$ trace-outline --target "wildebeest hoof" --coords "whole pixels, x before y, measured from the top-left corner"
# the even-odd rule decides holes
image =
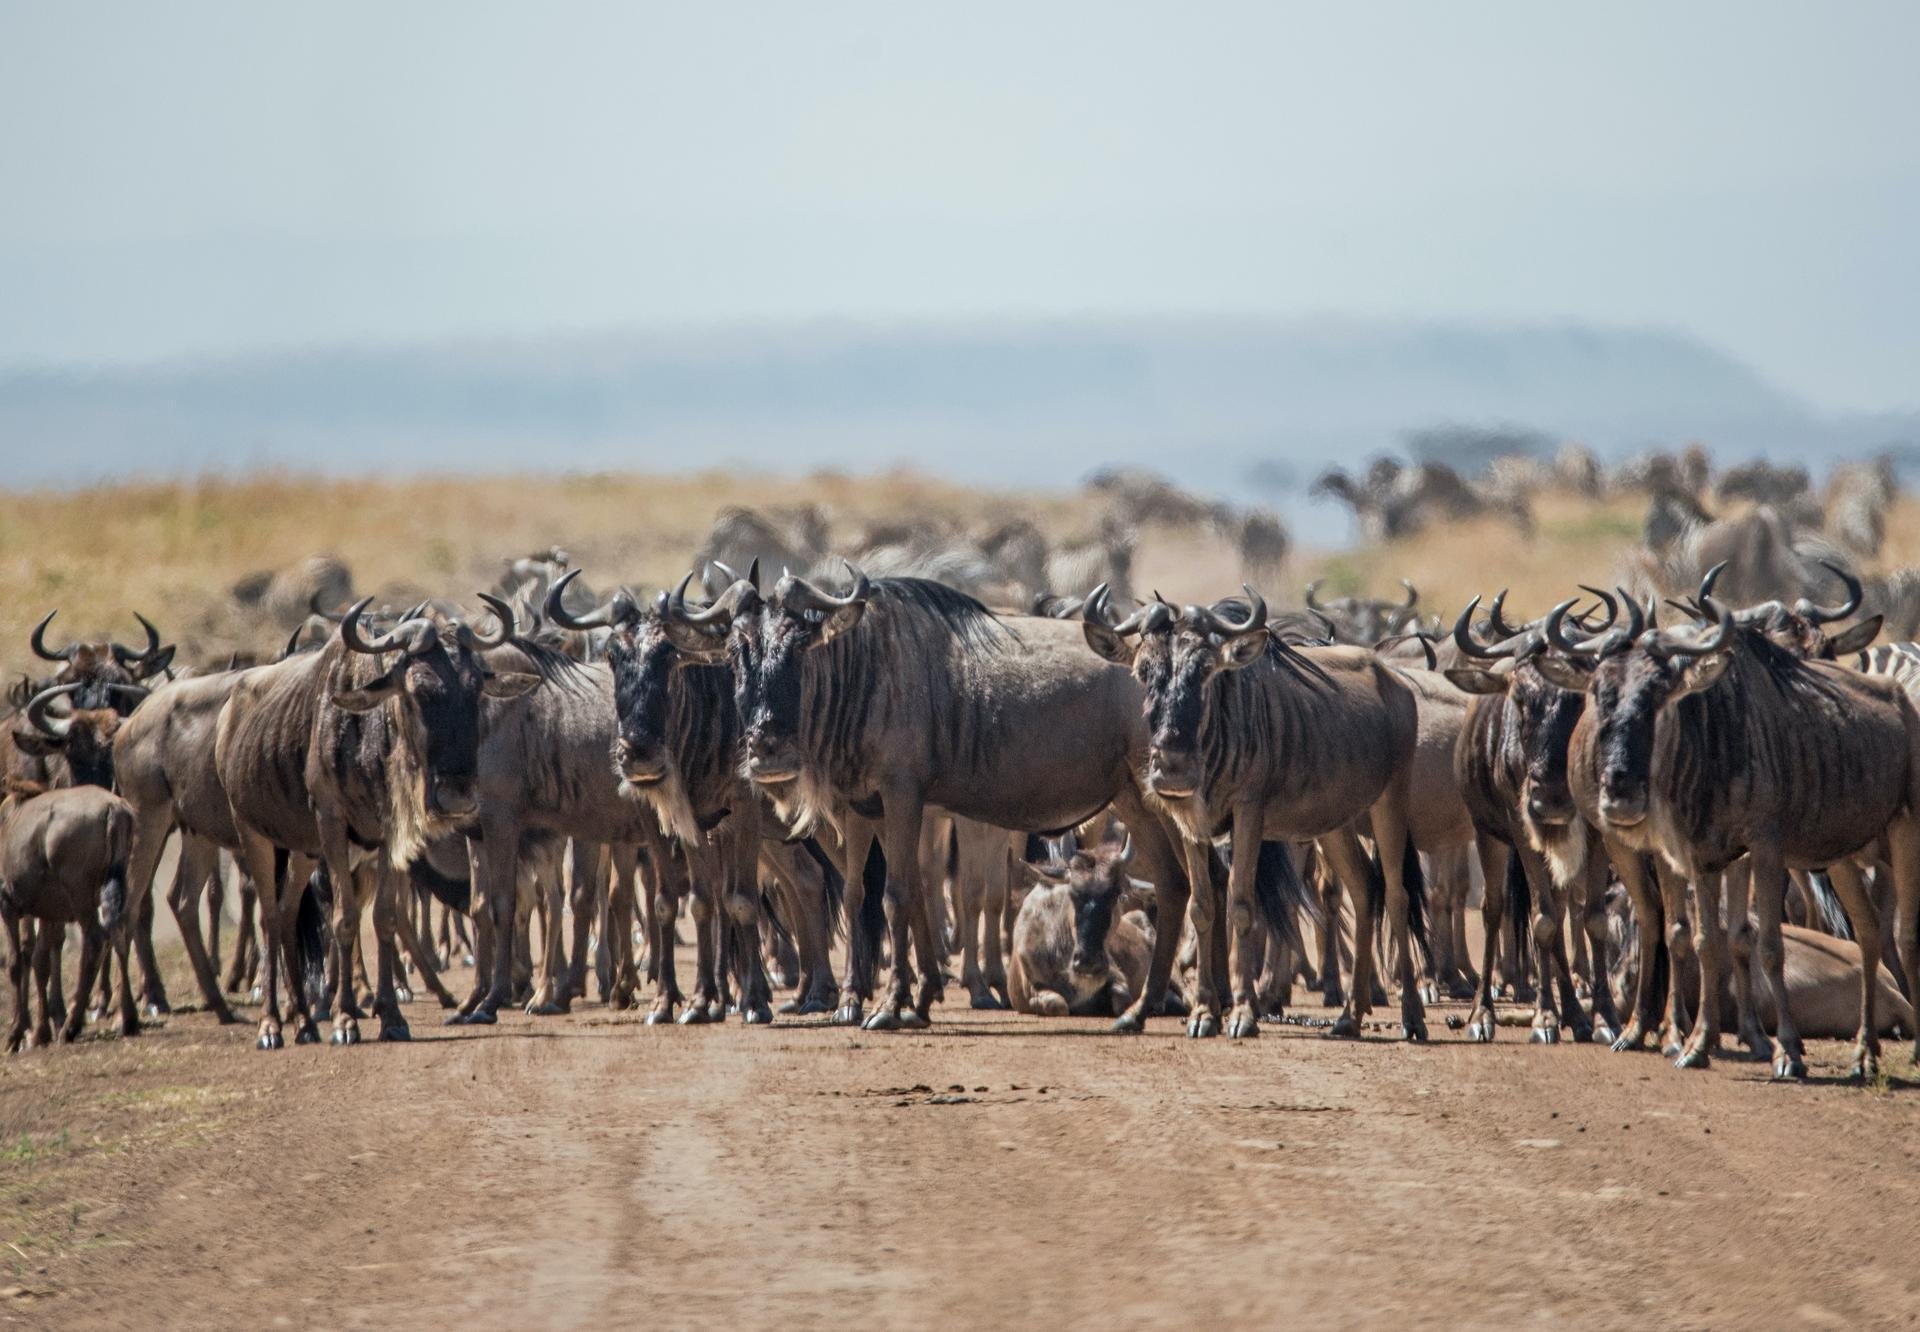
[[[1429,1032],[1423,1018],[1415,1018],[1409,1023],[1403,1019],[1402,1028],[1402,1036],[1404,1040],[1414,1043],[1425,1043],[1429,1038]]]
[[[1430,980],[1418,986],[1418,991],[1423,1002],[1431,1004],[1440,1002],[1440,992],[1437,984]]]
[[[336,1025],[332,1033],[332,1043],[341,1046],[351,1045],[360,1043],[360,1036],[356,1022],[349,1022]]]
[[[563,1015],[569,1010],[556,1002],[549,1000],[540,1004],[529,1007],[526,1011],[533,1016],[546,1017]]]
[[[770,1025],[773,1021],[773,1014],[770,1006],[763,1002],[757,1002],[743,1006],[741,1013],[742,1021],[744,1025]]]
[[[410,987],[402,984],[395,984],[395,997],[396,1001],[403,1004],[413,1002],[415,996]]]
[[[687,1005],[678,1019],[678,1025],[703,1025],[709,1023],[711,1019],[707,1006],[697,1001]]]
[[[251,1002],[260,1002],[263,996],[263,987],[258,984],[254,984],[249,991],[249,998]]]
[[[256,1048],[262,1050],[274,1050],[283,1048],[284,1042],[280,1028],[263,1026],[260,1031],[256,1043]]]
[[[1113,1034],[1141,1034],[1144,1030],[1144,1020],[1130,1011],[1118,1017],[1113,1023],[1110,1030]]]
[[[1684,1069],[1707,1069],[1712,1065],[1708,1051],[1704,1045],[1690,1045],[1674,1060],[1674,1067]]]
[[[674,1019],[671,1005],[663,1007],[657,1007],[650,1009],[643,1020],[645,1025],[662,1025],[671,1024]]]
[[[1338,987],[1331,987],[1323,990],[1322,999],[1323,1006],[1330,1008],[1342,1008],[1345,1003],[1345,993]]]
[[[1590,1039],[1597,1043],[1605,1044],[1610,1048],[1617,1048],[1616,1043],[1618,1033],[1603,1020],[1595,1023],[1590,1034]]]
[[[1575,997],[1583,1002],[1590,1003],[1592,999],[1592,993],[1590,985],[1583,979],[1576,979],[1574,986]]]
[[[1870,1051],[1859,1051],[1847,1077],[1854,1082],[1864,1083],[1874,1081],[1879,1076],[1879,1062],[1876,1054]]]
[[[1775,1055],[1772,1062],[1773,1076],[1776,1080],[1804,1081],[1807,1076],[1807,1069],[1803,1056],[1782,1052]]]
[[[902,1010],[900,1017],[901,1029],[924,1030],[932,1026],[930,1016],[912,1008]]]
[[[86,1023],[92,1024],[103,1020],[107,1014],[107,1009],[103,1007],[89,1007],[86,1011]]]
[[[1670,1039],[1662,1045],[1662,1054],[1671,1059],[1677,1059],[1683,1051],[1685,1047],[1683,1043],[1676,1039]]]
[[[406,1042],[411,1040],[411,1031],[405,1021],[383,1023],[378,1034],[378,1040],[382,1042]]]
[[[1251,1039],[1259,1037],[1260,1032],[1257,1020],[1252,1014],[1236,1014],[1230,1017],[1227,1027],[1227,1034],[1230,1039]]]
[[[464,1025],[496,1025],[498,1020],[496,1011],[488,1009],[477,1009],[464,1018]]]
[[[1558,1023],[1546,1023],[1536,1025],[1532,1028],[1530,1036],[1530,1043],[1548,1045],[1558,1043],[1560,1034]]]
[[[171,1015],[171,1006],[163,1002],[156,1002],[149,1000],[142,1007],[142,1015],[150,1019],[155,1019]]]
[[[862,1026],[863,1005],[855,1001],[842,1003],[833,1013],[830,1025],[839,1026]]]
[[[1203,1010],[1194,1014],[1189,1018],[1187,1034],[1190,1039],[1210,1039],[1218,1036],[1220,1032],[1220,1024],[1218,1019],[1211,1011]]]
[[[969,1002],[972,1009],[983,1011],[998,1011],[1003,1007],[997,997],[989,990],[982,988],[971,993]]]
[[[1576,1044],[1582,1044],[1591,1043],[1594,1039],[1595,1034],[1592,1025],[1585,1023],[1576,1023],[1571,1028],[1572,1041]]]
[[[1466,1027],[1466,1039],[1471,1042],[1480,1043],[1492,1042],[1496,1024],[1492,1013],[1484,1009],[1476,1009],[1469,1017]]]
[[[1476,996],[1478,988],[1475,984],[1462,979],[1450,982],[1447,991],[1448,997],[1455,1001],[1472,1001]]]
[[[1328,1030],[1326,1036],[1330,1039],[1358,1039],[1361,1033],[1359,1020],[1353,1014],[1343,1013]]]
[[[785,1001],[777,1006],[776,1013],[783,1015],[797,1015],[803,1011],[801,999],[796,996]]]
[[[901,1015],[896,1011],[883,1007],[868,1016],[862,1025],[864,1030],[873,1031],[897,1030],[902,1026]]]

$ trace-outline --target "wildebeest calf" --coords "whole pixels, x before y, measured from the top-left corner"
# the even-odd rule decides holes
[[[1018,1011],[1043,1016],[1117,1016],[1126,1010],[1145,981],[1154,948],[1154,927],[1138,907],[1142,902],[1126,872],[1132,847],[1105,843],[1090,852],[1077,852],[1064,865],[1028,866],[1040,880],[1022,902],[1014,925],[1009,987],[1012,1006]],[[1165,1012],[1182,1015],[1187,1008],[1175,990],[1168,991]]]
[[[6,1041],[7,1052],[17,1052],[25,1042],[28,1005],[28,959],[23,953],[22,918],[38,919],[32,962],[40,1009],[34,1044],[51,1044],[48,986],[60,984],[53,968],[54,947],[68,922],[80,925],[83,939],[78,981],[61,1034],[64,1041],[76,1039],[84,1022],[89,994],[104,950],[107,934],[119,925],[126,901],[127,865],[134,817],[127,803],[99,786],[77,786],[30,795],[12,793],[0,805],[0,922],[6,934],[14,1010]],[[139,1028],[123,970],[121,980],[122,1030],[129,1035]]]

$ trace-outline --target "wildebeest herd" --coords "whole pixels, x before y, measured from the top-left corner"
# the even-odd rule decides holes
[[[228,994],[258,990],[260,1049],[321,1040],[354,1045],[369,1005],[381,1040],[406,1040],[410,985],[429,988],[459,1023],[491,1024],[504,1006],[561,1014],[589,994],[659,1021],[772,1023],[778,1011],[880,1030],[926,1026],[957,950],[970,1003],[1047,1015],[1106,1015],[1120,1033],[1177,1014],[1191,1037],[1256,1037],[1303,984],[1339,1010],[1328,1035],[1360,1036],[1374,1007],[1397,999],[1404,1038],[1427,1038],[1427,1005],[1443,993],[1468,1001],[1467,1037],[1493,1039],[1498,1001],[1531,1004],[1531,1037],[1665,1048],[1684,1068],[1707,1065],[1726,1027],[1780,1077],[1805,1077],[1803,1035],[1855,1036],[1854,1075],[1875,1076],[1882,1033],[1914,1030],[1920,956],[1920,646],[1879,645],[1856,578],[1832,566],[1843,600],[1724,604],[1716,565],[1684,599],[1583,587],[1539,617],[1512,623],[1503,594],[1467,605],[1447,632],[1405,599],[1321,601],[1275,615],[1254,589],[1206,605],[1124,597],[1107,584],[1015,612],[923,577],[762,577],[757,560],[742,572],[713,561],[653,597],[579,598],[576,571],[542,581],[536,600],[370,612],[370,600],[308,618],[275,662],[192,673],[144,618],[145,644],[48,644],[50,613],[30,642],[50,670],[13,691],[0,819],[0,902],[14,996],[8,1049],[77,1036],[92,1013],[114,1012],[124,1035],[167,1004],[152,946],[152,884],[169,840],[179,839],[169,899],[204,1005],[223,1022],[237,1021]],[[229,867],[245,903],[224,979],[215,909]],[[60,954],[70,926],[79,930],[78,984],[64,997]],[[474,983],[457,997],[442,977],[469,948]],[[685,925],[695,970],[684,988],[674,956]],[[1484,930],[1476,958],[1464,922],[1477,893]]]

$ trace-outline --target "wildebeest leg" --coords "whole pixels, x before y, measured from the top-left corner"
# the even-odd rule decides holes
[[[1424,1005],[1416,979],[1413,957],[1414,942],[1410,929],[1411,894],[1406,878],[1409,860],[1417,867],[1417,849],[1412,845],[1407,814],[1409,777],[1403,773],[1389,788],[1386,796],[1373,807],[1372,823],[1386,885],[1387,917],[1391,940],[1392,962],[1401,990],[1402,1030],[1405,1040],[1424,1041],[1429,1036],[1424,1019]]]
[[[1232,856],[1227,887],[1226,916],[1230,946],[1230,966],[1233,1004],[1226,1023],[1226,1034],[1233,1039],[1258,1037],[1259,970],[1265,954],[1265,931],[1259,927],[1254,885],[1264,825],[1262,805],[1249,801],[1234,808],[1232,820]]]
[[[1606,961],[1608,932],[1606,900],[1608,866],[1601,838],[1589,828],[1581,875],[1577,879],[1579,925],[1588,945],[1594,1038],[1611,1046],[1619,1032],[1620,1022]]]
[[[292,889],[285,900],[289,915],[297,905],[300,888],[290,879],[285,886],[277,881],[274,849],[263,837],[248,829],[240,830],[237,856],[244,872],[251,877],[256,887],[261,937],[259,945],[263,963],[264,1009],[255,1046],[263,1050],[283,1048],[280,998],[280,972],[286,934],[282,919],[282,888]],[[292,1005],[299,1018],[296,1028],[296,1043],[310,1043],[318,1040],[298,970],[293,968]],[[290,965],[295,961],[289,952],[285,959]]]
[[[132,940],[140,966],[142,979],[141,993],[149,1016],[161,1016],[171,1013],[171,1007],[153,944],[153,930],[155,911],[154,900],[150,892],[142,901],[138,912],[127,912],[134,925]]]
[[[1327,1034],[1339,1038],[1359,1037],[1361,1021],[1369,1010],[1373,968],[1373,910],[1369,888],[1370,878],[1366,855],[1355,832],[1348,827],[1318,839],[1321,855],[1334,879],[1344,887],[1352,904],[1354,920],[1353,968],[1342,1013]]]
[[[984,862],[981,868],[983,941],[985,978],[990,997],[997,995],[996,1007],[1011,1008],[1002,925],[1011,892],[1011,862],[1004,834],[987,839],[983,846]]]
[[[1171,826],[1161,815],[1148,810],[1130,783],[1117,794],[1113,808],[1133,838],[1135,872],[1155,885],[1157,926],[1154,947],[1146,981],[1130,1007],[1114,1022],[1112,1031],[1126,1033],[1143,1031],[1146,1017],[1159,1013],[1165,1000],[1191,892]]]
[[[62,1042],[71,1042],[77,1039],[83,1028],[87,996],[95,981],[96,973],[108,953],[106,935],[96,919],[90,918],[80,922],[81,946],[78,977],[72,1003],[60,1036]],[[53,986],[60,985],[60,976],[56,972],[50,979]],[[123,974],[122,985],[127,985]]]
[[[719,914],[712,903],[717,884],[709,862],[711,853],[703,853],[698,858],[690,857],[692,874],[691,907],[695,939],[695,974],[692,992],[679,1019],[680,1024],[690,1025],[724,1020],[725,1006],[719,995],[717,972],[720,963]]]
[[[620,1011],[634,1006],[638,982],[633,947],[633,916],[638,901],[640,849],[636,843],[620,843],[611,850],[612,874],[607,901],[606,923],[604,928],[611,966],[606,998],[610,1008]]]
[[[575,844],[570,900],[572,915],[571,952],[562,988],[555,998],[561,1012],[569,1012],[572,1000],[586,997],[586,972],[590,955],[590,935],[608,889],[610,848],[606,843]]]
[[[796,994],[779,1008],[782,1013],[807,1014],[832,1011],[836,988],[828,946],[832,928],[828,916],[827,882],[819,865],[801,848],[775,842],[762,844],[760,860],[772,870],[778,885],[779,900],[794,935],[799,955],[800,981]]]
[[[1319,855],[1321,884],[1322,918],[1319,933],[1321,948],[1321,969],[1320,974],[1323,1002],[1326,1007],[1340,1008],[1345,1004],[1345,994],[1341,985],[1343,967],[1341,955],[1342,929],[1344,912],[1342,902],[1343,887],[1323,855]]]
[[[1726,909],[1723,941],[1727,959],[1726,968],[1735,998],[1738,1036],[1748,1053],[1763,1058],[1770,1050],[1764,1030],[1758,1020],[1753,1000],[1751,976],[1753,933],[1749,912],[1751,884],[1751,863],[1744,856],[1723,873],[1723,892]]]
[[[911,954],[915,936],[926,926],[924,903],[917,901],[924,889],[918,852],[924,807],[918,792],[898,789],[883,794],[882,840],[887,862],[886,897],[888,905],[892,971],[886,994],[864,1024],[867,1030],[893,1030],[910,1022],[917,1026],[925,1023],[912,1019],[903,1020],[903,1014],[913,1006],[914,971]],[[937,978],[941,966],[929,936],[921,950],[921,963],[931,965],[930,981]],[[915,1009],[916,1020],[928,1015]]]
[[[249,993],[258,976],[257,890],[250,876],[242,868],[237,883],[238,896],[233,950],[229,970],[222,987],[225,993]]]
[[[210,957],[200,934],[200,897],[210,880],[218,885],[218,848],[206,839],[183,833],[176,870],[168,896],[187,955],[206,1006],[223,1025],[238,1022],[219,987],[216,960]]]
[[[1675,1058],[1681,1053],[1692,1019],[1685,984],[1689,962],[1694,959],[1687,881],[1656,857],[1653,870],[1659,887],[1669,961],[1667,1010],[1664,1024],[1663,1053]]]
[[[404,899],[419,896],[403,872],[393,871],[399,876],[390,888],[396,899],[391,917],[398,943],[413,960],[414,968],[429,991],[434,995],[442,1009],[455,1009],[457,1002],[441,979],[431,949],[416,928],[407,904],[402,906]],[[379,916],[379,909],[376,901],[376,922]]]
[[[20,916],[10,908],[0,908],[0,925],[5,929],[9,987],[13,1005],[5,1046],[6,1054],[18,1053],[24,1047],[28,1021],[30,963],[23,941]],[[34,936],[34,946],[38,946],[38,932]]]
[[[1642,1049],[1649,1034],[1657,1034],[1660,1021],[1660,1001],[1655,961],[1661,943],[1663,914],[1655,887],[1647,881],[1648,867],[1640,852],[1603,839],[1608,861],[1625,888],[1631,905],[1639,955],[1632,1014],[1611,1045],[1616,1052]]]
[[[1213,877],[1213,850],[1211,841],[1184,841],[1188,880],[1192,892],[1190,909],[1196,942],[1195,988],[1187,1028],[1188,1038],[1207,1039],[1219,1035],[1224,1006],[1221,992],[1230,982],[1219,966],[1219,951],[1214,945],[1216,933],[1222,925],[1221,892]]]
[[[1878,1075],[1880,1054],[1877,1019],[1878,981],[1881,933],[1881,918],[1859,868],[1851,862],[1841,861],[1829,867],[1829,878],[1852,922],[1861,957],[1861,1023],[1857,1033],[1855,1059],[1849,1076],[1863,1080],[1871,1079]]]
[[[37,1002],[37,1012],[31,1044],[44,1048],[53,1044],[53,1030],[56,1023],[64,1029],[68,1015],[63,990],[64,979],[60,962],[61,948],[66,928],[64,922],[38,921],[30,939],[32,992]]]
[[[1757,918],[1757,953],[1775,1005],[1776,1029],[1773,1044],[1773,1071],[1776,1078],[1805,1079],[1806,1067],[1801,1040],[1793,1020],[1784,975],[1782,928],[1786,875],[1779,848],[1757,844],[1751,848],[1753,895]],[[1866,969],[1871,982],[1875,974],[1870,964]],[[1704,1013],[1700,1019],[1703,1025],[1707,1019]]]
[[[1556,1044],[1563,1025],[1571,1029],[1577,1042],[1591,1040],[1591,1027],[1578,1001],[1566,947],[1564,897],[1542,856],[1530,847],[1515,848],[1528,882],[1532,904],[1530,930],[1538,971],[1536,1009],[1530,1040],[1535,1043]]]
[[[655,987],[654,1003],[644,1021],[650,1025],[674,1021],[674,1009],[682,1002],[683,997],[678,985],[675,953],[673,944],[674,926],[687,885],[685,853],[679,848],[662,848],[656,855],[657,872],[652,877],[652,906],[648,924],[649,976]]]
[[[470,859],[471,907],[477,918],[483,911],[488,917],[493,942],[486,993],[464,1018],[467,1023],[486,1024],[496,1023],[498,1010],[509,1003],[511,997],[514,921],[517,906],[520,833],[518,822],[482,805],[479,837],[469,839]]]
[[[377,896],[379,870],[364,865],[357,870],[350,867],[348,843],[344,826],[326,815],[319,820],[321,840],[334,893],[334,940],[341,967],[341,979],[337,989],[332,1041],[336,1045],[352,1045],[360,1042],[359,1019],[363,1016],[352,966],[357,959],[363,904],[369,897]]]
[[[967,843],[963,838],[953,883],[954,903],[962,962],[960,983],[968,991],[970,1006],[975,1009],[992,1009],[999,1005],[986,986],[979,959],[984,893],[984,886],[977,875],[978,867],[972,861]]]
[[[1894,896],[1893,927],[1900,962],[1910,1001],[1920,1004],[1920,820],[1911,812],[1903,812],[1888,825],[1887,834],[1890,850],[1892,887]],[[1920,1029],[1914,1033],[1914,1059],[1920,1063]],[[1875,977],[1878,973],[1869,966],[1868,974]]]
[[[874,992],[878,941],[869,937],[866,921],[866,900],[868,893],[866,867],[879,832],[871,821],[849,812],[844,825],[844,908],[849,942],[847,976],[833,1020],[834,1025],[861,1025],[864,1005]]]
[[[1694,1027],[1676,1062],[1678,1068],[1706,1068],[1712,1055],[1720,1052],[1722,989],[1726,950],[1722,916],[1722,893],[1724,874],[1720,872],[1702,872],[1693,877],[1695,951],[1700,961],[1700,978]],[[1781,898],[1784,904],[1784,873]]]
[[[418,944],[400,900],[401,893],[413,891],[403,872],[394,870],[383,855],[373,871],[373,918],[377,955],[377,980],[373,1009],[380,1023],[378,1039],[382,1041],[408,1041],[411,1033],[399,1003],[396,985],[399,958],[395,939],[402,936],[412,940],[416,951]]]

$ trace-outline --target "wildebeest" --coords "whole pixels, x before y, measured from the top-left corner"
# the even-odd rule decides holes
[[[1063,863],[1024,866],[1038,881],[1022,901],[1015,919],[1009,982],[1011,1002],[1016,1011],[1043,1016],[1119,1016],[1131,1005],[1149,970],[1156,931],[1143,912],[1151,898],[1135,889],[1127,873],[1132,847],[1109,842],[1075,853]],[[1175,990],[1167,996],[1165,1011],[1179,1014],[1185,1006]]]
[[[30,795],[10,791],[0,803],[0,922],[6,932],[14,1011],[6,1042],[8,1053],[20,1050],[28,1028],[29,960],[23,948],[22,921],[28,917],[38,921],[31,964],[40,1007],[35,1043],[47,1044],[51,1037],[49,987],[59,988],[55,944],[68,923],[80,926],[82,940],[78,980],[61,1035],[68,1042],[77,1037],[85,1020],[87,998],[103,956],[107,933],[118,928],[125,908],[127,857],[131,841],[132,814],[125,802],[99,786],[82,785]],[[121,1031],[131,1036],[139,1026],[124,968],[120,977]]]
[[[750,585],[738,586],[709,617],[728,626],[726,640],[707,640],[709,659],[731,658],[744,720],[744,771],[784,816],[804,826],[826,816],[842,820],[848,920],[862,920],[868,853],[877,839],[883,847],[892,923],[893,982],[866,1024],[876,1028],[924,1024],[942,990],[942,977],[917,854],[927,805],[1009,830],[1052,833],[1074,827],[1112,806],[1133,833],[1142,871],[1160,890],[1162,910],[1173,920],[1185,909],[1186,884],[1165,827],[1144,805],[1134,781],[1146,749],[1139,688],[1128,673],[1087,657],[1073,625],[1053,619],[995,615],[973,599],[938,584],[912,579],[873,580],[851,571],[851,591],[837,596],[788,573],[764,602]],[[1177,939],[1162,933],[1146,984],[1117,1027],[1136,1031],[1164,992]],[[858,1022],[873,981],[856,948],[836,1020]],[[917,949],[926,970],[916,995],[908,949]]]
[[[1920,827],[1914,820],[1920,789],[1920,716],[1896,682],[1858,674],[1830,662],[1805,660],[1756,632],[1740,630],[1726,607],[1709,595],[1702,600],[1711,627],[1677,631],[1646,628],[1636,605],[1625,633],[1598,643],[1564,643],[1540,662],[1548,679],[1588,693],[1588,706],[1575,731],[1569,768],[1576,795],[1611,842],[1664,857],[1696,886],[1695,930],[1705,994],[1718,993],[1720,878],[1740,854],[1750,855],[1759,960],[1779,1016],[1772,1049],[1775,1076],[1805,1076],[1804,1057],[1783,981],[1781,932],[1787,869],[1830,867],[1866,958],[1879,957],[1880,920],[1849,859],[1884,835],[1890,848],[1902,925],[1901,949],[1910,989],[1920,977],[1920,956],[1903,929],[1920,901]],[[1862,968],[1862,1017],[1853,1072],[1871,1077],[1879,1062],[1873,969]],[[1707,1003],[1679,1060],[1685,1066],[1704,1066],[1719,1032],[1717,1005]],[[1745,902],[1728,913],[1736,929],[1745,927]]]
[[[1143,770],[1148,790],[1182,832],[1194,892],[1194,925],[1202,946],[1190,1034],[1209,1035],[1219,1029],[1221,963],[1230,965],[1233,1007],[1227,1026],[1229,1036],[1257,1036],[1256,990],[1265,941],[1256,932],[1255,874],[1262,840],[1317,841],[1355,905],[1356,957],[1352,985],[1335,1033],[1354,1036],[1371,1004],[1374,874],[1381,873],[1402,997],[1402,1029],[1410,1039],[1424,1038],[1425,1024],[1409,951],[1409,890],[1422,891],[1419,864],[1410,833],[1410,773],[1420,726],[1416,695],[1403,676],[1364,648],[1288,646],[1269,630],[1264,601],[1249,589],[1242,619],[1230,620],[1213,608],[1152,602],[1121,623],[1111,621],[1104,590],[1096,589],[1083,611],[1086,641],[1103,659],[1130,668],[1144,691],[1151,737]],[[1208,872],[1213,840],[1223,830],[1231,833],[1233,851],[1224,916],[1231,942],[1231,962],[1212,938],[1218,909]],[[1364,832],[1376,839],[1379,869],[1373,869],[1359,841]]]
[[[541,682],[533,673],[495,670],[479,656],[509,633],[511,609],[488,599],[502,625],[489,637],[465,626],[411,617],[372,641],[361,636],[363,601],[348,611],[335,638],[321,651],[246,672],[236,680],[216,726],[215,767],[232,811],[240,861],[259,889],[262,927],[269,939],[281,939],[282,886],[275,877],[275,850],[324,861],[333,885],[336,960],[341,972],[333,1039],[338,1044],[357,1043],[360,1011],[348,973],[365,896],[372,896],[379,947],[378,1013],[382,1039],[405,1039],[409,1033],[393,992],[393,937],[400,927],[397,880],[429,841],[475,813],[482,698],[515,699]],[[277,953],[267,948],[267,1008],[258,1042],[263,1050],[281,1046]],[[305,988],[295,985],[296,1041],[318,1040]]]

